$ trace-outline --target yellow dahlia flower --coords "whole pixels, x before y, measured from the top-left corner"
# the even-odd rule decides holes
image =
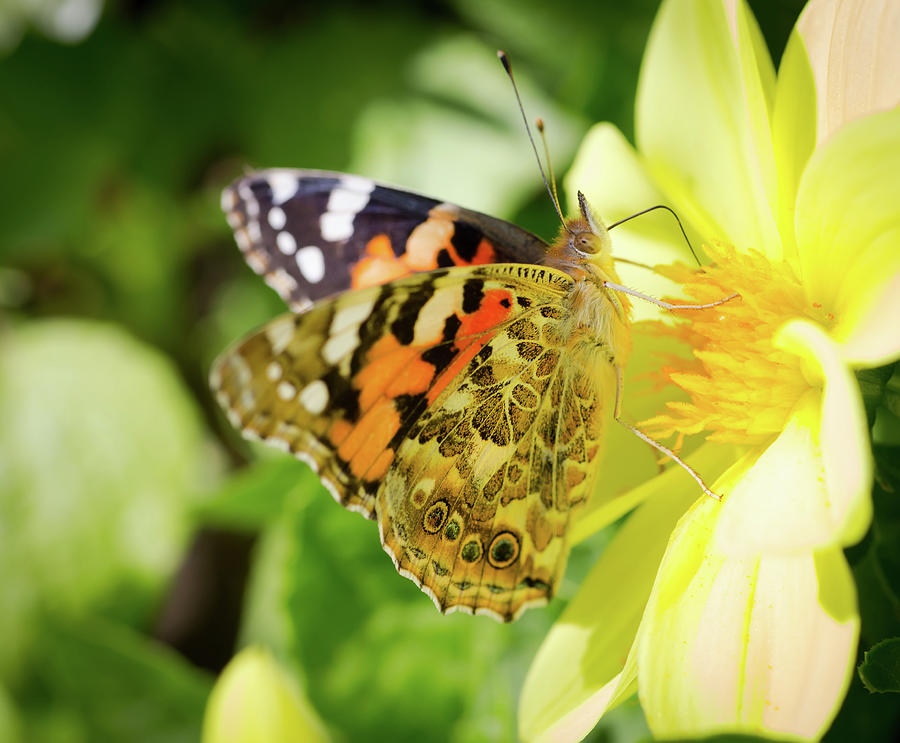
[[[704,269],[668,268],[662,278],[625,265],[622,280],[631,286],[708,301],[738,292],[741,298],[710,310],[654,320],[652,332],[679,339],[691,349],[690,361],[674,359],[660,372],[687,395],[641,425],[659,437],[705,433],[706,441],[689,461],[707,478],[722,473],[713,486],[722,502],[701,495],[692,480],[675,467],[619,499],[605,499],[577,525],[581,537],[638,503],[545,641],[526,680],[520,705],[520,733],[525,740],[579,741],[609,709],[637,690],[651,731],[662,738],[732,731],[814,739],[824,734],[839,708],[851,678],[860,628],[855,587],[842,549],[863,537],[871,519],[872,466],[865,414],[854,372],[900,358],[900,30],[900,6],[886,2],[815,0],[801,13],[776,75],[757,25],[744,2],[667,0],[658,12],[644,60],[636,103],[636,152],[611,125],[597,125],[588,136],[566,183],[584,194],[613,221],[652,204],[668,203],[687,221],[712,263]],[[612,233],[616,254],[653,264],[685,258],[672,226],[648,216],[617,227]]]

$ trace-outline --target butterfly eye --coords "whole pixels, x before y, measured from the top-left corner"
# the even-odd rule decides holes
[[[596,252],[596,247],[595,242],[589,234],[579,234],[574,239],[574,247],[578,252],[592,254]]]

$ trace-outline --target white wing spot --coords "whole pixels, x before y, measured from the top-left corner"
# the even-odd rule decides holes
[[[329,401],[329,395],[327,386],[323,380],[313,380],[300,392],[299,401],[309,413],[317,415],[323,412],[327,406]]]
[[[277,171],[269,171],[266,176],[269,185],[272,191],[272,196],[273,204],[277,206],[283,203],[295,195],[299,187],[299,181],[296,175],[289,171]]]
[[[271,287],[283,297],[287,296],[298,287],[296,280],[286,271],[282,268],[277,268],[276,270],[266,275],[265,279],[267,284]]]
[[[252,246],[249,235],[246,229],[235,229],[235,239],[239,248],[243,252],[247,252]]]
[[[268,213],[268,221],[271,227],[276,230],[280,230],[286,225],[286,215],[284,211],[281,207],[275,206],[270,209]]]
[[[242,356],[235,354],[228,357],[228,364],[237,381],[238,386],[245,386],[252,380],[252,372],[249,365]]]
[[[274,436],[270,436],[265,439],[265,443],[268,445],[281,450],[287,453],[290,453],[291,449],[290,443],[285,439]]]
[[[341,179],[339,189],[350,192],[355,192],[366,196],[363,206],[367,203],[369,194],[375,189],[375,183],[369,179],[362,176],[346,174]]]
[[[269,380],[273,382],[277,381],[281,378],[283,371],[281,364],[277,361],[271,361],[267,367],[266,371],[266,375]]]
[[[254,243],[259,243],[262,239],[262,235],[258,220],[250,220],[247,225],[247,231],[251,241]]]
[[[314,245],[308,245],[297,251],[296,258],[297,265],[301,273],[308,282],[315,283],[321,281],[325,274],[325,265],[324,256],[320,248]],[[288,233],[280,233],[280,235]]]
[[[253,391],[250,387],[244,387],[240,393],[238,403],[241,408],[246,411],[250,411],[255,407],[256,401]]]
[[[245,260],[252,270],[258,274],[262,274],[268,269],[268,263],[263,254],[255,250],[254,251],[245,253]]]
[[[258,214],[259,210],[259,206],[254,194],[248,182],[244,181],[238,186],[239,197],[244,200],[244,207],[248,217],[255,218]]]
[[[301,436],[301,430],[295,425],[283,422],[284,421],[276,421],[275,423],[274,434],[290,441],[295,441]]]
[[[340,333],[349,328],[354,327],[358,328],[369,316],[374,308],[375,298],[373,297],[371,301],[354,303],[344,307],[339,308],[335,313],[330,326],[330,334],[335,335]]]
[[[227,213],[232,211],[237,204],[237,198],[232,188],[230,187],[224,189],[221,195],[220,202],[221,210]]]
[[[347,355],[353,352],[358,345],[359,341],[357,333],[351,331],[347,331],[329,338],[327,342],[323,345],[321,352],[322,358],[329,363],[335,365]]]
[[[355,214],[349,215],[330,212],[325,212],[320,217],[320,230],[324,239],[331,242],[340,242],[349,238],[353,232],[352,221]]]
[[[375,186],[373,182],[364,178],[352,176],[347,176],[341,179],[340,183],[330,194],[326,210],[320,217],[320,229],[324,239],[331,242],[339,242],[345,240],[353,234],[353,221],[356,215],[364,209]]]
[[[290,315],[285,315],[271,322],[265,329],[265,334],[271,345],[273,353],[277,355],[283,352],[290,342],[294,335],[295,331],[294,316]]]
[[[281,381],[277,387],[277,395],[283,400],[288,401],[293,399],[297,395],[297,390],[295,386],[289,382]]]
[[[285,255],[291,255],[295,253],[297,249],[296,242],[292,234],[286,231],[282,231],[277,234],[276,243],[280,251]]]

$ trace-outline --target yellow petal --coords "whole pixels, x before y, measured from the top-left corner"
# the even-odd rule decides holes
[[[702,499],[680,522],[669,545],[639,631],[637,643],[639,694],[651,730],[659,737],[697,736],[725,732],[777,734],[813,739],[821,735],[835,716],[848,686],[854,662],[859,627],[852,576],[840,550],[832,550],[817,558],[813,552],[728,558],[711,549],[719,505]],[[819,603],[818,595],[826,590],[833,604],[854,607],[848,616],[837,619]]]
[[[862,365],[880,365],[900,355],[900,292],[896,291],[900,273],[900,140],[900,108],[848,124],[815,153],[801,179],[795,218],[802,279],[810,301],[823,305],[836,318],[832,334],[844,346],[843,355],[850,362]]]
[[[642,465],[638,472],[640,484],[623,493],[621,489],[613,491],[599,486],[585,511],[570,529],[569,536],[570,544],[577,544],[604,528],[646,501],[660,497],[669,492],[684,492],[697,496],[700,492],[695,483],[682,467],[670,463],[665,472],[655,477],[650,477]],[[616,435],[615,443],[619,445],[605,455],[602,467],[602,479],[620,481],[619,470],[635,468],[644,464],[643,459],[628,459],[638,453],[647,454],[655,465],[654,450],[623,426],[616,425],[611,433]],[[724,444],[704,444],[687,457],[687,462],[709,482],[714,481],[737,457],[737,448]],[[620,435],[625,439],[621,442],[617,441]]]
[[[821,453],[827,499],[839,545],[853,544],[864,536],[872,517],[871,489],[872,483],[872,466],[868,430],[864,409],[856,379],[840,358],[840,350],[818,325],[804,321],[796,320],[786,325],[775,339],[775,345],[804,357],[808,367],[807,372],[823,389],[821,416],[818,427],[818,441]]]
[[[871,464],[865,416],[855,379],[839,358],[838,350],[817,325],[804,321],[792,321],[775,340],[778,346],[802,356],[812,383],[816,385],[796,407],[784,430],[747,471],[726,493],[716,533],[716,550],[734,558],[764,551],[786,553],[801,549],[817,549],[832,545],[842,546],[856,542],[863,536],[871,518]]]
[[[564,182],[569,201],[569,212],[577,212],[577,192],[581,190],[607,225],[628,217],[644,209],[667,202],[645,170],[636,152],[615,126],[606,123],[594,126],[588,133]],[[668,264],[678,261],[693,262],[689,249],[673,217],[661,210],[636,218],[614,228],[611,233],[614,256],[649,265]],[[680,288],[676,283],[646,269],[619,263],[616,267],[623,283],[653,296],[674,296]],[[660,309],[648,302],[634,302],[633,317],[634,321],[656,318]],[[695,234],[694,243],[699,248],[700,241]]]
[[[625,664],[669,533],[680,516],[697,496],[696,488],[684,484],[681,488],[663,489],[666,481],[657,485],[658,492],[635,512],[618,532],[544,641],[526,677],[519,704],[519,733],[524,741],[577,741],[586,735],[605,711],[625,698],[633,690],[634,664]]]
[[[293,679],[280,667],[271,654],[260,648],[247,648],[234,657],[223,671],[210,696],[204,719],[203,743],[273,743],[303,740],[307,743],[327,743],[330,739],[317,715]]]
[[[807,53],[799,32],[795,29],[791,35],[782,58],[778,73],[772,124],[773,139],[778,179],[778,224],[784,247],[784,256],[797,271],[798,261],[794,225],[794,217],[798,185],[804,169],[815,147],[816,129],[816,97],[815,82]]]
[[[781,258],[781,245],[775,218],[777,211],[777,183],[769,116],[774,94],[774,71],[755,21],[743,2],[729,3],[727,13],[723,3],[714,1],[682,3],[669,1],[662,5],[651,32],[639,82],[636,107],[637,146],[645,158],[648,169],[673,202],[673,206],[700,228],[708,239],[727,241],[740,249],[753,248],[775,259]]]
[[[894,0],[816,0],[808,4],[797,23],[797,30],[803,38],[808,51],[818,90],[817,105],[817,141],[820,145],[845,124],[869,114],[890,109],[900,103],[900,43],[900,5]]]

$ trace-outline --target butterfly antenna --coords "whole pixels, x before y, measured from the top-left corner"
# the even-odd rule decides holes
[[[552,166],[549,148],[545,132],[544,121],[540,118],[536,118],[536,127],[541,137],[544,153],[544,160],[546,164],[552,199],[557,212],[561,212],[559,204],[558,192],[556,180]]]
[[[552,188],[551,183],[546,174],[533,137],[531,131],[521,98],[514,79],[509,60],[505,52],[498,50],[497,54],[509,78],[513,88],[520,112],[522,116],[527,134],[537,161],[538,167],[547,190],[551,198],[555,210],[564,228],[569,230],[557,199],[556,195],[555,182]]]
[[[631,220],[655,210],[660,209],[668,211],[675,219],[687,244],[692,255],[699,266],[703,266],[702,265],[688,237],[681,221],[675,211],[671,208],[665,205],[655,205],[631,215],[612,224],[607,226],[607,230],[611,230],[615,227]]]

